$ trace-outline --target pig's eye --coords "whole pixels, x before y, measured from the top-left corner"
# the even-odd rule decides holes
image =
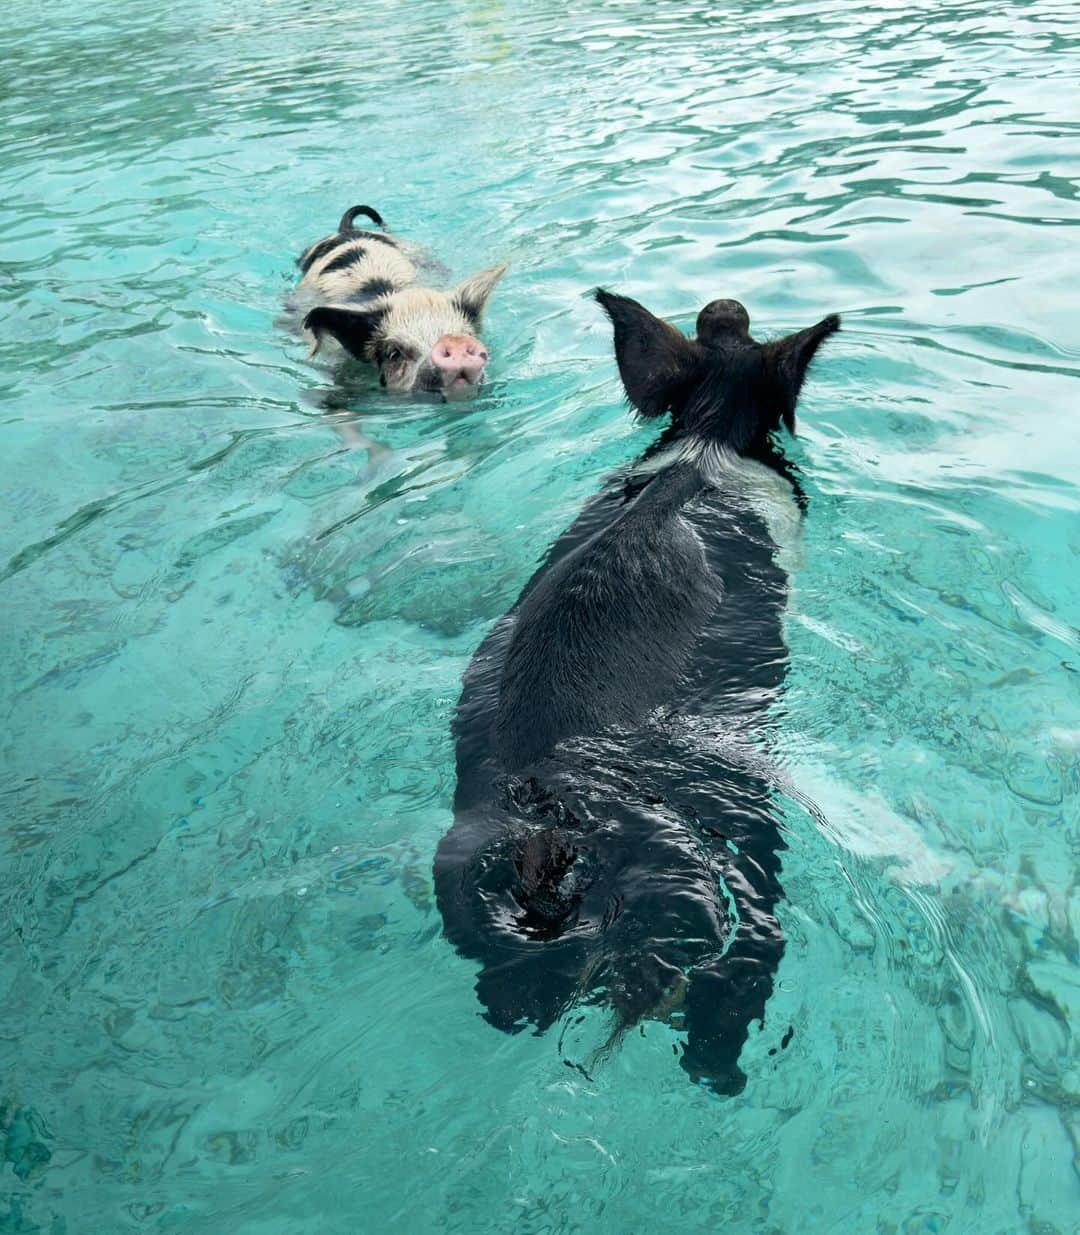
[[[389,362],[395,363],[403,358],[403,354],[399,348],[390,348],[385,355],[385,359]]]

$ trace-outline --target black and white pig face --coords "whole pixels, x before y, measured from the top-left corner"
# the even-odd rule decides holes
[[[507,267],[501,266],[472,275],[450,293],[412,286],[390,291],[363,305],[328,305],[311,310],[303,325],[314,337],[312,353],[318,350],[326,334],[336,340],[350,355],[376,364],[381,386],[392,392],[427,392],[440,394],[447,400],[463,399],[475,394],[484,376],[490,352],[479,336],[485,303]]]

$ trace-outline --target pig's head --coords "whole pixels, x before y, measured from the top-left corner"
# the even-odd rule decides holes
[[[616,359],[628,400],[643,418],[652,418],[670,411],[674,432],[745,453],[761,446],[781,424],[794,432],[796,403],[807,369],[821,343],[840,326],[840,318],[832,314],[813,326],[776,341],[761,343],[750,336],[748,311],[736,300],[715,300],[700,311],[693,340],[652,314],[636,301],[600,290],[595,295],[613,324]]]
[[[388,291],[361,305],[342,304],[317,307],[307,315],[303,326],[314,335],[313,355],[325,335],[331,335],[350,355],[376,364],[381,385],[391,392],[423,391],[440,394],[450,400],[470,397],[479,387],[490,354],[479,337],[485,303],[507,267],[502,266],[475,273],[450,292],[414,287]]]

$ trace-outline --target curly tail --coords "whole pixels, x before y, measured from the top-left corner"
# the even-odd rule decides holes
[[[351,229],[353,221],[357,215],[364,215],[371,220],[379,227],[385,230],[386,225],[381,215],[373,207],[366,205],[357,205],[349,208],[342,216],[338,229],[339,233],[344,233]]]

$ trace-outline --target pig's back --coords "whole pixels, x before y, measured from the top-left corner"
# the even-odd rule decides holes
[[[700,474],[690,465],[679,465],[656,477],[618,517],[540,575],[517,608],[502,667],[495,728],[499,760],[507,769],[517,769],[547,754],[561,739],[631,726],[673,694],[695,642],[719,596],[719,586],[697,533],[683,514],[683,507],[703,488]]]
[[[412,285],[418,276],[415,265],[396,238],[376,232],[351,230],[326,237],[306,250],[299,260],[302,277],[297,290],[319,301],[336,304],[372,300]]]

